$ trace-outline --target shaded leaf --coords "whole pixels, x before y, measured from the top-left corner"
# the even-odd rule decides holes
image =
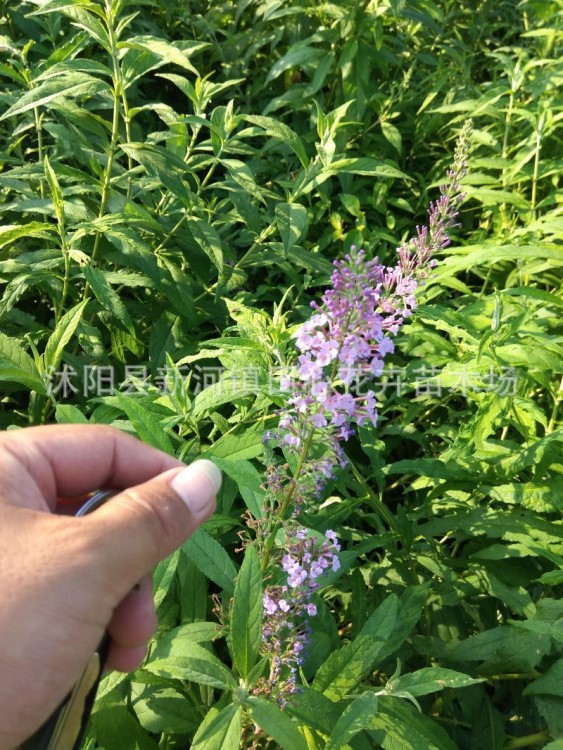
[[[246,549],[244,558],[235,584],[233,605],[230,628],[233,658],[238,671],[242,678],[246,678],[257,660],[261,643],[262,631],[262,577],[260,563],[255,547],[249,544]]]

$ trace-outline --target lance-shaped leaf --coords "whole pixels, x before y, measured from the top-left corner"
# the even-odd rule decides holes
[[[104,82],[87,74],[76,71],[71,72],[65,72],[58,77],[49,79],[38,86],[23,94],[16,103],[0,116],[0,121],[22,113],[37,107],[44,106],[59,97],[76,97],[84,95],[92,95],[107,87]]]
[[[347,745],[352,738],[366,727],[377,712],[378,706],[378,699],[372,692],[365,692],[348,705],[341,715],[330,735],[326,750],[338,750]]]
[[[248,546],[235,584],[234,597],[231,625],[231,637],[233,658],[240,675],[245,679],[257,661],[262,633],[262,580],[260,564],[256,550],[253,546]]]
[[[222,588],[228,593],[232,595],[234,588],[233,582],[237,574],[235,566],[224,547],[201,527],[200,527],[182,547],[188,557],[203,574]]]
[[[253,720],[260,726],[263,731],[285,750],[307,750],[307,742],[295,723],[290,719],[288,715],[275,705],[258,697],[249,697],[248,704]]]
[[[34,362],[17,341],[0,332],[0,381],[6,381],[20,384],[43,395],[46,395],[46,387],[40,375]]]
[[[159,656],[155,659],[150,659],[143,668],[154,674],[168,678],[186,680],[193,682],[223,689],[229,688],[233,689],[237,687],[237,683],[229,670],[219,659],[204,647],[187,639],[183,639],[180,644],[175,645],[174,655]]]
[[[209,711],[198,730],[191,745],[191,750],[239,750],[242,726],[242,707],[235,704],[231,704],[219,711],[214,707]]]
[[[126,308],[119,295],[114,291],[101,270],[92,266],[84,266],[82,270],[84,276],[102,307],[112,314],[114,318],[118,321],[122,328],[132,334],[135,332],[133,323]]]
[[[56,370],[60,363],[64,349],[70,340],[82,318],[84,310],[90,300],[86,299],[79,303],[64,314],[57,324],[46,345],[44,355],[44,367],[47,372]]]

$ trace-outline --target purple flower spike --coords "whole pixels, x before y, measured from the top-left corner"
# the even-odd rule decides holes
[[[320,543],[296,523],[301,509],[320,497],[327,484],[347,462],[342,444],[355,434],[354,426],[377,425],[378,417],[376,396],[369,384],[383,372],[385,356],[394,352],[393,338],[417,306],[416,293],[436,264],[433,255],[450,245],[449,230],[457,225],[458,208],[463,197],[460,182],[466,173],[471,124],[469,120],[459,135],[452,169],[448,173],[448,184],[440,187],[440,197],[429,205],[427,226],[416,226],[415,236],[397,248],[398,260],[394,267],[383,266],[377,257],[369,259],[365,250],[352,247],[344,259],[335,261],[329,287],[318,302],[312,302],[313,315],[294,334],[297,362],[293,372],[283,378],[281,389],[290,393],[286,407],[281,409],[278,430],[269,433],[268,441],[275,441],[289,459],[287,463],[270,465],[267,470],[264,517],[254,523],[263,546],[264,565],[271,576],[278,575],[280,566],[286,577],[286,584],[268,585],[263,597],[263,650],[270,658],[270,674],[258,682],[254,692],[269,695],[283,708],[298,691],[298,667],[303,663],[311,635],[308,619],[317,615],[317,607],[312,599],[321,586],[323,576],[341,569],[340,545],[334,531],[328,530]],[[284,526],[287,542],[284,552],[275,550],[274,541],[279,527]]]

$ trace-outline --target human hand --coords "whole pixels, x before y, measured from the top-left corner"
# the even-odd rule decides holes
[[[157,626],[149,574],[154,565],[183,543],[213,511],[221,479],[219,470],[209,461],[198,461],[187,468],[183,463],[111,427],[96,425],[53,425],[0,433],[0,750],[11,750],[41,726],[76,682],[107,629],[112,640],[106,665],[124,671],[134,670],[144,658],[147,643]],[[94,513],[80,518],[59,514],[61,498],[74,498],[104,487],[123,490]]]

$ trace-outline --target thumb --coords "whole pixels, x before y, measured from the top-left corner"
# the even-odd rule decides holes
[[[144,483],[124,490],[113,497],[94,513],[81,519],[89,525],[88,541],[97,562],[97,571],[116,603],[145,575],[149,573],[156,564],[174,551],[212,514],[216,505],[215,497],[221,486],[221,473],[214,463],[205,459],[201,459],[182,469],[172,469]]]

